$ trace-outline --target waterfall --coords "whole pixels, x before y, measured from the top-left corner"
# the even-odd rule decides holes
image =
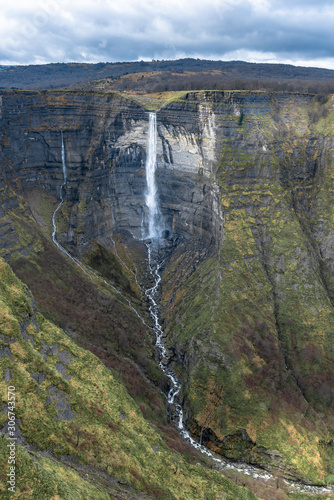
[[[155,181],[156,161],[157,126],[156,123],[156,113],[151,112],[149,115],[149,123],[148,146],[147,156],[145,168],[146,174],[147,192],[146,190],[145,200],[148,211],[148,219],[147,223],[148,229],[144,239],[156,239],[160,237],[162,229],[161,226],[161,215],[158,204],[156,180]]]
[[[63,134],[61,130],[61,155],[62,161],[63,181],[60,188],[60,201],[54,212],[52,216],[52,224],[53,228],[52,237],[53,242],[57,247],[60,251],[68,257],[79,266],[84,273],[91,278],[81,262],[70,254],[58,241],[56,236],[57,230],[56,219],[56,215],[62,205],[64,201],[63,190],[66,184],[67,180],[66,164],[65,155],[65,150]]]
[[[63,183],[61,188],[61,190],[66,183],[67,179],[66,167],[65,154],[65,149],[63,135],[62,130],[61,133],[61,154],[62,160],[63,178]],[[62,194],[61,195],[62,197]]]
[[[54,243],[55,243],[59,250],[66,254],[68,254],[68,253],[58,242],[56,236],[57,227],[56,226],[56,215],[62,205],[64,200],[63,193],[63,188],[65,187],[67,180],[66,166],[65,155],[65,151],[63,135],[62,130],[61,132],[61,151],[62,165],[63,177],[63,181],[60,188],[60,200],[61,200],[53,214],[52,219],[53,228],[52,237]]]

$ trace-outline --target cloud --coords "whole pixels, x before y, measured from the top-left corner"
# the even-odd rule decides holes
[[[0,15],[0,28],[2,36],[2,48],[0,54],[0,64],[25,64],[41,62],[80,61],[94,62],[103,61],[120,61],[146,59],[165,59],[183,56],[219,59],[225,59],[231,55],[241,55],[242,59],[250,61],[295,62],[305,65],[316,65],[334,68],[332,53],[333,42],[334,6],[329,1],[295,0],[292,5],[286,0],[185,0],[87,0],[33,0],[29,2],[18,0],[12,5],[3,6]]]

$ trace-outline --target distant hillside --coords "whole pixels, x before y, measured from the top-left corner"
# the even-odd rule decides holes
[[[151,92],[171,90],[198,89],[206,88],[213,89],[233,88],[238,89],[251,88],[249,89],[265,88],[276,90],[298,90],[314,92],[332,92],[334,88],[334,70],[300,67],[282,64],[261,64],[238,61],[216,61],[193,59],[188,58],[174,61],[132,62],[88,64],[82,63],[64,63],[8,67],[3,67],[0,76],[0,88],[39,89],[88,86],[93,88],[104,79],[109,79],[107,89],[114,90],[133,90]]]

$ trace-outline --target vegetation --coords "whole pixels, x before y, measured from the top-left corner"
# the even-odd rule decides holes
[[[19,498],[22,494],[26,498],[112,498],[111,484],[100,487],[107,475],[118,479],[118,484],[131,485],[134,491],[144,491],[156,498],[176,499],[180,498],[221,498],[222,491],[229,498],[252,499],[258,497],[243,488],[237,486],[217,472],[207,470],[200,465],[189,465],[178,452],[171,452],[155,427],[145,421],[139,408],[123,386],[95,356],[79,347],[61,330],[31,308],[32,297],[25,286],[14,275],[7,264],[0,260],[0,288],[2,337],[0,346],[7,349],[1,360],[2,375],[0,386],[2,402],[7,402],[7,385],[15,386],[16,402],[15,412],[23,438],[34,447],[32,453],[19,446],[17,450],[17,490],[15,495],[7,491],[3,481],[1,498]],[[4,481],[7,472],[6,439],[2,436],[0,443],[1,476]],[[84,481],[79,473],[84,465],[88,466]],[[4,426],[8,414],[2,412],[0,426]],[[48,450],[48,455],[42,454],[42,450]],[[68,457],[65,461],[58,461],[62,457]]]
[[[193,59],[188,58],[172,61],[132,62],[87,64],[83,63],[53,64],[11,67],[2,69],[0,75],[0,88],[11,89],[48,89],[70,87],[105,90],[134,91],[142,93],[206,89],[217,90],[233,89],[238,90],[252,90],[265,89],[271,91],[325,93],[333,92],[333,71],[324,69],[297,67],[291,65],[247,63],[240,61],[216,61]]]

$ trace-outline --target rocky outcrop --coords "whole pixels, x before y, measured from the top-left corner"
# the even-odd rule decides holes
[[[83,254],[95,239],[108,240],[112,229],[128,230],[137,238],[142,236],[145,219],[145,168],[148,134],[148,113],[133,101],[114,94],[98,94],[91,92],[42,92],[4,92],[2,96],[0,130],[1,155],[4,179],[17,190],[22,191],[42,187],[58,199],[62,180],[61,147],[61,130],[64,138],[68,178],[65,189],[65,203],[62,209],[66,224],[59,239],[79,256]],[[267,158],[265,138],[258,135],[255,145],[246,140],[240,128],[243,120],[257,112],[267,112],[273,106],[270,95],[237,94],[218,92],[188,93],[182,98],[165,106],[157,112],[158,139],[157,144],[157,180],[159,201],[165,227],[168,231],[188,237],[202,237],[217,249],[222,241],[224,216],[220,200],[219,185],[216,173],[225,140],[233,140],[237,148],[245,154],[260,154]],[[259,176],[271,177],[272,171],[268,165],[260,170],[258,165],[254,165],[253,179]],[[277,96],[276,100],[284,107],[287,96]]]

